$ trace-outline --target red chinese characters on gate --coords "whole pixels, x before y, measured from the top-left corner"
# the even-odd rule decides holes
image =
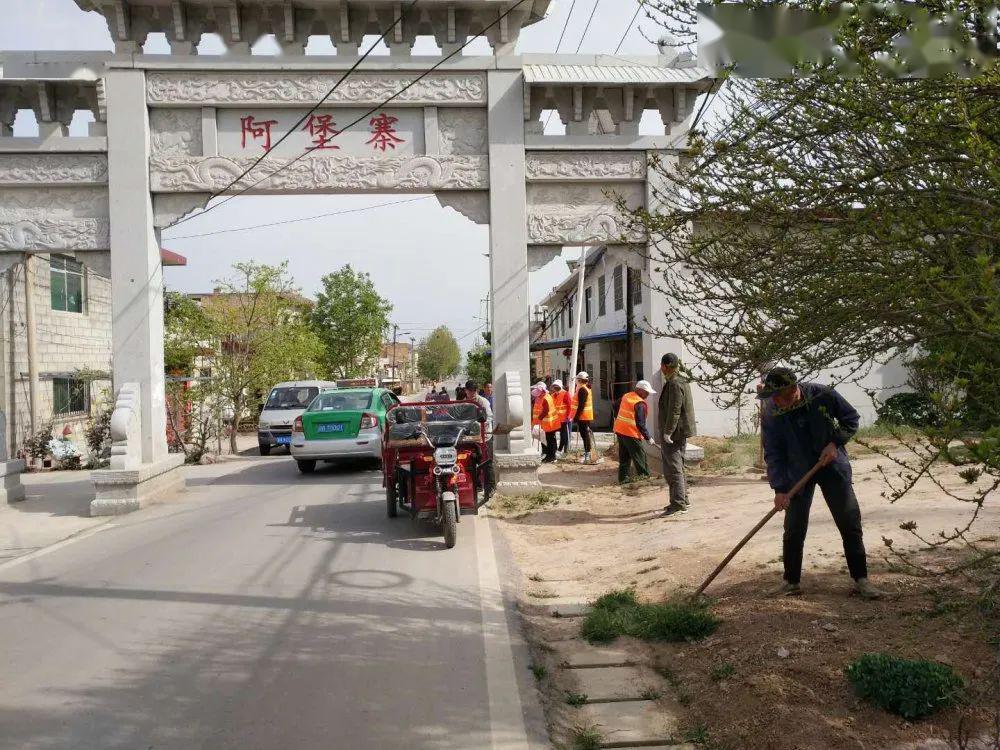
[[[339,149],[339,145],[331,143],[332,139],[341,133],[335,129],[336,123],[333,119],[333,115],[329,114],[320,115],[310,114],[305,125],[302,129],[308,131],[313,141],[312,147],[306,150]]]
[[[273,126],[277,124],[277,120],[256,120],[252,114],[241,118],[241,138],[242,148],[246,149],[247,145],[248,135],[252,143],[263,138],[262,148],[266,152],[271,149],[271,130]]]
[[[398,121],[398,118],[381,113],[370,120],[370,125],[372,134],[372,138],[366,143],[372,145],[374,150],[380,150],[385,151],[387,147],[395,149],[397,144],[406,142],[396,134],[395,125]]]

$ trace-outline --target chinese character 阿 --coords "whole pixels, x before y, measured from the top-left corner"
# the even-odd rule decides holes
[[[395,149],[397,143],[405,143],[404,139],[397,137],[394,125],[399,119],[382,113],[370,120],[373,136],[367,143],[373,145],[373,149],[381,149],[383,152],[388,147]]]
[[[242,138],[242,148],[246,148],[248,134],[253,141],[264,137],[263,148],[265,152],[271,150],[271,127],[277,124],[276,120],[257,121],[252,115],[248,116],[241,118]]]
[[[312,150],[323,149],[339,149],[339,146],[331,143],[332,139],[341,132],[335,129],[336,124],[332,119],[333,116],[329,114],[323,115],[310,115],[305,125],[302,129],[308,131],[313,140]]]

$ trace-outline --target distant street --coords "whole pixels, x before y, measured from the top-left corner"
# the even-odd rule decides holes
[[[175,502],[122,517],[52,551],[0,566],[0,666],[0,748],[31,748],[526,748],[519,696],[531,678],[526,663],[512,664],[504,613],[500,608],[490,533],[485,518],[464,517],[456,549],[446,551],[436,529],[405,519],[387,520],[380,473],[369,468],[322,468],[304,477],[284,455],[193,469],[188,492]]]

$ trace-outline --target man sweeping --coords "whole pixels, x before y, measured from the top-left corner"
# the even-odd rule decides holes
[[[774,591],[774,595],[799,595],[804,544],[813,494],[818,483],[842,538],[849,571],[854,583],[853,593],[867,599],[881,599],[882,593],[869,583],[860,509],[852,484],[852,472],[845,446],[857,431],[860,419],[856,410],[833,388],[814,383],[799,383],[789,368],[777,367],[768,372],[757,397],[771,400],[774,408],[765,410],[762,431],[769,484],[775,492],[774,501],[776,509],[785,510],[783,545],[784,583]],[[818,461],[823,467],[802,490],[790,499],[788,492],[800,477],[804,476]]]
[[[619,463],[618,482],[623,485],[630,480],[631,466],[635,465],[637,479],[650,477],[643,442],[653,442],[646,424],[648,409],[646,398],[656,393],[648,381],[640,379],[634,388],[622,397],[614,427],[619,449]]]
[[[686,513],[689,506],[684,466],[687,439],[696,435],[696,426],[692,392],[688,380],[680,374],[680,360],[676,354],[666,352],[661,359],[661,373],[663,377],[663,390],[658,403],[658,430],[661,437],[661,456],[664,479],[668,489],[669,504],[664,508],[664,516]]]

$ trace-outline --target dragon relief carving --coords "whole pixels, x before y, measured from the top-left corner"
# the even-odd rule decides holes
[[[643,205],[642,187],[638,185],[622,185],[606,195],[604,187],[597,185],[578,185],[574,186],[529,186],[528,195],[527,226],[529,244],[555,244],[630,243],[644,241],[644,233],[634,227],[619,211],[614,200],[621,199],[629,209]]]
[[[0,222],[16,222],[22,220],[44,219],[107,218],[109,212],[107,188],[97,186],[89,187],[60,187],[32,187],[0,188]]]
[[[594,153],[572,152],[529,152],[526,156],[526,175],[528,180],[538,181],[551,180],[613,180],[642,181],[646,179],[647,165],[644,152],[600,152]]]
[[[106,184],[108,178],[107,157],[103,154],[6,154],[0,155],[0,185],[61,185]]]
[[[486,111],[482,109],[464,108],[439,108],[438,115],[441,153],[447,155],[487,154],[488,150],[488,128]]]
[[[271,160],[249,175],[242,184],[249,184],[270,172],[275,174],[261,182],[256,189],[261,192],[327,190],[482,190],[488,188],[488,160],[486,156],[440,157],[419,156],[383,158],[315,157],[293,160]],[[224,188],[254,162],[251,158],[155,156],[150,159],[152,189],[156,192],[210,192]]]
[[[204,105],[225,104],[269,105],[277,103],[313,104],[327,94],[338,81],[340,75],[246,74],[189,74],[165,73],[150,73],[147,77],[147,97],[150,104],[185,103]],[[392,74],[358,73],[343,82],[326,101],[326,105],[347,104],[378,104],[397,94],[395,103],[440,103],[454,105],[486,103],[486,83],[484,74],[474,73],[428,75],[403,92],[404,87],[416,78],[417,74]]]
[[[74,250],[102,250],[110,248],[110,222],[106,219],[39,219],[20,221],[9,224],[0,224],[0,250],[31,251]]]
[[[202,140],[202,118],[200,110],[167,109],[152,109],[150,113],[151,143],[151,153],[158,154],[202,155],[203,151]]]

